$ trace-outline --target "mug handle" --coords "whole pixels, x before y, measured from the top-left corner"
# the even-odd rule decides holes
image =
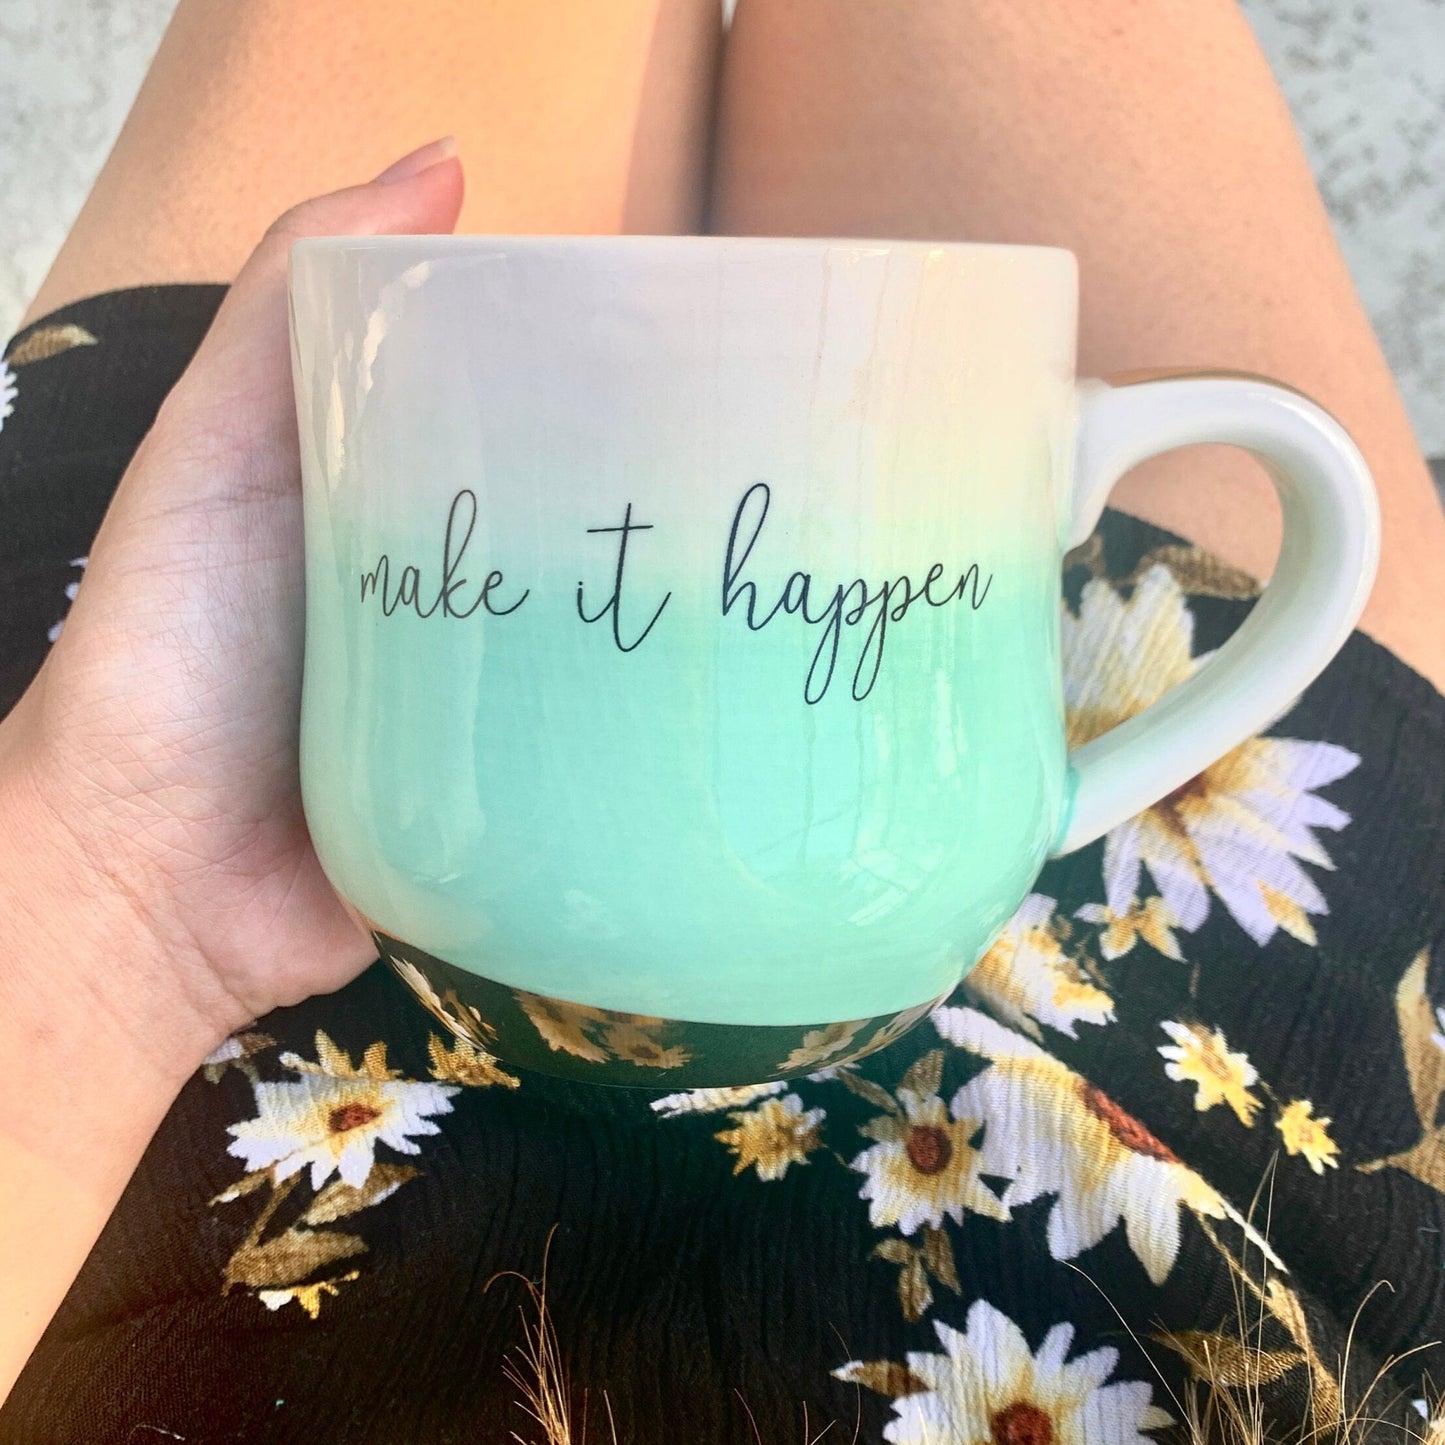
[[[1380,539],[1379,504],[1363,455],[1340,424],[1314,402],[1287,387],[1245,374],[1210,372],[1118,385],[1086,380],[1079,384],[1070,548],[1089,537],[1118,478],[1141,460],[1177,447],[1204,442],[1242,447],[1262,460],[1280,497],[1284,538],[1272,578],[1240,628],[1201,669],[1148,708],[1070,753],[1070,788],[1054,856],[1081,848],[1165,796],[1283,715],[1341,648],[1361,612],[1376,574]]]

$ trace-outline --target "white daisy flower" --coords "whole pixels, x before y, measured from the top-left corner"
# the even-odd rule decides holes
[[[792,1164],[805,1164],[810,1153],[821,1147],[820,1128],[827,1114],[822,1107],[804,1111],[799,1095],[789,1093],[781,1099],[767,1098],[753,1109],[730,1113],[733,1128],[718,1132],[714,1137],[726,1145],[735,1156],[734,1173],[739,1175],[752,1166],[763,1181],[774,1181],[783,1177]]]
[[[807,1073],[844,1055],[852,1046],[861,1026],[858,1022],[838,1022],[805,1032],[801,1044],[791,1052],[781,1065],[781,1070],[787,1074]]]
[[[238,1035],[228,1035],[202,1062],[203,1067],[221,1066],[229,1062],[240,1060],[245,1056],[242,1043]]]
[[[552,1051],[561,1051],[594,1063],[606,1063],[610,1056],[607,1047],[599,1041],[598,1035],[608,1023],[610,1015],[599,1009],[518,991],[515,996],[518,1004]]]
[[[261,1289],[257,1291],[257,1297],[267,1310],[273,1312],[280,1310],[288,1303],[295,1303],[308,1314],[313,1321],[319,1318],[323,1298],[338,1296],[342,1284],[353,1281],[359,1277],[359,1271],[352,1271],[334,1280],[325,1280],[310,1284],[295,1285],[277,1289]]]
[[[1249,1090],[1259,1080],[1258,1072],[1244,1053],[1230,1050],[1222,1030],[1207,1030],[1203,1025],[1164,1020],[1160,1025],[1173,1042],[1157,1049],[1166,1060],[1165,1073],[1171,1080],[1194,1084],[1196,1091],[1194,1103],[1197,1111],[1204,1112],[1220,1103],[1228,1104],[1245,1127],[1251,1127],[1263,1101]]]
[[[227,1151],[243,1161],[248,1171],[269,1168],[278,1183],[309,1166],[312,1189],[319,1189],[334,1172],[355,1189],[364,1185],[375,1162],[375,1146],[382,1142],[404,1155],[421,1152],[413,1138],[440,1133],[430,1117],[451,1112],[450,1097],[460,1091],[454,1086],[404,1080],[386,1067],[384,1045],[372,1045],[359,1068],[322,1033],[317,1033],[318,1064],[312,1064],[287,1053],[282,1061],[303,1075],[296,1082],[254,1082],[257,1117],[228,1127],[233,1139]]]
[[[1111,583],[1099,578],[1084,584],[1078,616],[1065,607],[1061,621],[1064,691],[1070,748],[1082,745],[1146,708],[1195,671],[1201,660],[1192,657],[1193,620],[1181,589],[1168,569],[1159,564],[1144,572],[1127,603]]]
[[[428,976],[412,961],[402,958],[392,958],[391,962],[394,970],[413,992],[424,1007],[443,1022],[451,1024],[440,996],[436,991]]]
[[[1053,928],[1055,901],[1041,894],[1030,894],[983,957],[963,979],[963,992],[999,1019],[1039,1040],[1042,1036],[1038,1024],[1045,1024],[1075,1039],[1077,1022],[1103,1025],[1114,1019],[1113,1001],[1106,992],[1089,981],[1065,953]]]
[[[1070,1260],[1096,1245],[1122,1221],[1128,1244],[1155,1285],[1163,1284],[1173,1266],[1180,1247],[1179,1210],[1185,1208],[1200,1216],[1223,1218],[1230,1212],[1220,1195],[1141,1123],[1093,1085],[1042,1050],[973,1009],[944,1007],[934,1012],[934,1022],[943,1038],[993,1062],[959,1091],[951,1105],[955,1114],[982,1120],[986,1124],[979,1165],[980,1173],[1010,1179],[1001,1203],[1009,1210],[1050,1194],[1056,1197],[1047,1222],[1047,1244],[1054,1259]]]
[[[940,1321],[933,1322],[943,1353],[908,1353],[907,1372],[916,1388],[896,1399],[883,1438],[895,1445],[1149,1445],[1144,1432],[1165,1428],[1173,1423],[1168,1414],[1153,1405],[1150,1385],[1136,1381],[1107,1382],[1118,1361],[1118,1351],[1108,1345],[1068,1360],[1074,1327],[1063,1322],[1050,1329],[1035,1355],[1017,1324],[987,1302],[979,1299],[969,1309],[963,1333]],[[855,1361],[833,1373],[846,1381],[860,1367]]]
[[[250,1061],[254,1055],[274,1045],[275,1041],[266,1034],[247,1029],[227,1037],[202,1061],[201,1070],[203,1076],[208,1082],[217,1083],[229,1067],[235,1067],[249,1077],[254,1077],[255,1071]]]
[[[649,1106],[663,1118],[670,1119],[692,1114],[709,1113],[743,1108],[761,1098],[783,1092],[788,1087],[784,1080],[758,1084],[694,1089],[664,1096],[651,1101]]]
[[[1100,926],[1099,945],[1103,958],[1109,962],[1131,953],[1140,939],[1158,952],[1176,962],[1183,962],[1183,957],[1173,931],[1179,923],[1161,897],[1149,897],[1141,902],[1136,900],[1126,913],[1117,916],[1105,905],[1094,903],[1085,904],[1074,913],[1076,918]]]
[[[1329,1134],[1332,1118],[1315,1116],[1312,1101],[1296,1099],[1280,1110],[1275,1126],[1289,1155],[1303,1157],[1316,1175],[1323,1175],[1325,1168],[1338,1168],[1339,1147]]]
[[[427,974],[412,961],[391,956],[390,961],[394,970],[413,992],[423,1007],[459,1038],[482,1050],[495,1038],[496,1030],[473,1006],[462,1003],[453,989],[448,989],[445,995],[439,995]]]
[[[966,1210],[1001,1221],[1009,1218],[1009,1210],[980,1179],[982,1155],[975,1145],[982,1117],[954,1107],[951,1113],[939,1097],[900,1087],[896,1096],[902,1112],[880,1115],[862,1126],[861,1133],[877,1142],[854,1159],[850,1167],[867,1176],[859,1195],[870,1202],[869,1217],[873,1227],[895,1227],[908,1236],[927,1225],[939,1227],[947,1216],[960,1223]]]
[[[18,394],[17,376],[5,360],[0,360],[0,430],[3,430],[3,421],[13,414],[13,404]]]
[[[1136,903],[1144,864],[1178,925],[1192,932],[1207,918],[1211,891],[1256,943],[1265,944],[1280,927],[1305,943],[1316,942],[1310,916],[1328,913],[1327,901],[1301,863],[1328,869],[1334,866],[1312,830],[1345,827],[1350,815],[1313,793],[1357,767],[1359,756],[1334,744],[1262,737],[1250,739],[1159,802],[1109,833],[1103,874],[1110,913],[1125,917]],[[1178,583],[1164,566],[1151,567],[1127,602],[1104,580],[1086,583],[1077,619],[1066,610],[1063,619],[1064,682],[1070,746],[1076,748],[1147,707],[1206,661],[1192,656],[1193,621]]]
[[[64,589],[64,593],[67,603],[73,604],[81,584],[78,579],[67,583]],[[48,629],[48,638],[51,643],[55,642],[62,633],[65,623],[65,618],[61,617]],[[84,571],[88,564],[88,556],[71,559],[70,566]]]

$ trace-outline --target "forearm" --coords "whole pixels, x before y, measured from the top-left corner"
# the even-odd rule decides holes
[[[0,1398],[4,1398],[85,1259],[175,1094],[215,1041],[167,983],[167,960],[130,909],[83,873],[65,837],[26,783],[25,769],[15,765],[11,721],[0,726],[0,1058]]]

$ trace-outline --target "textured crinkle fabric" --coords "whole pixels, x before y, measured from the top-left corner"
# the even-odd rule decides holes
[[[0,1415],[0,1442],[495,1442],[544,1439],[518,1401],[533,1282],[543,1279],[581,1439],[636,1442],[877,1441],[906,1445],[1110,1444],[1168,1437],[1211,1374],[1281,1432],[1311,1424],[1327,1431],[1356,1409],[1387,1419],[1381,1440],[1421,1437],[1445,1361],[1445,1184],[1445,952],[1445,704],[1428,683],[1361,635],[1279,723],[1098,843],[1050,866],[987,956],[931,1019],[861,1065],[829,1069],[821,1030],[813,1072],[786,1083],[684,1092],[602,1090],[519,1071],[449,1031],[380,965],[341,992],[261,1019],[220,1048],[180,1096],[63,1307]],[[9,708],[58,636],[96,529],[127,460],[208,324],[221,288],[175,287],[112,293],[65,308],[15,337],[0,368],[0,700]],[[1113,513],[1065,568],[1065,695],[1075,744],[1130,716],[1200,665],[1250,610],[1255,584],[1179,540]]]

